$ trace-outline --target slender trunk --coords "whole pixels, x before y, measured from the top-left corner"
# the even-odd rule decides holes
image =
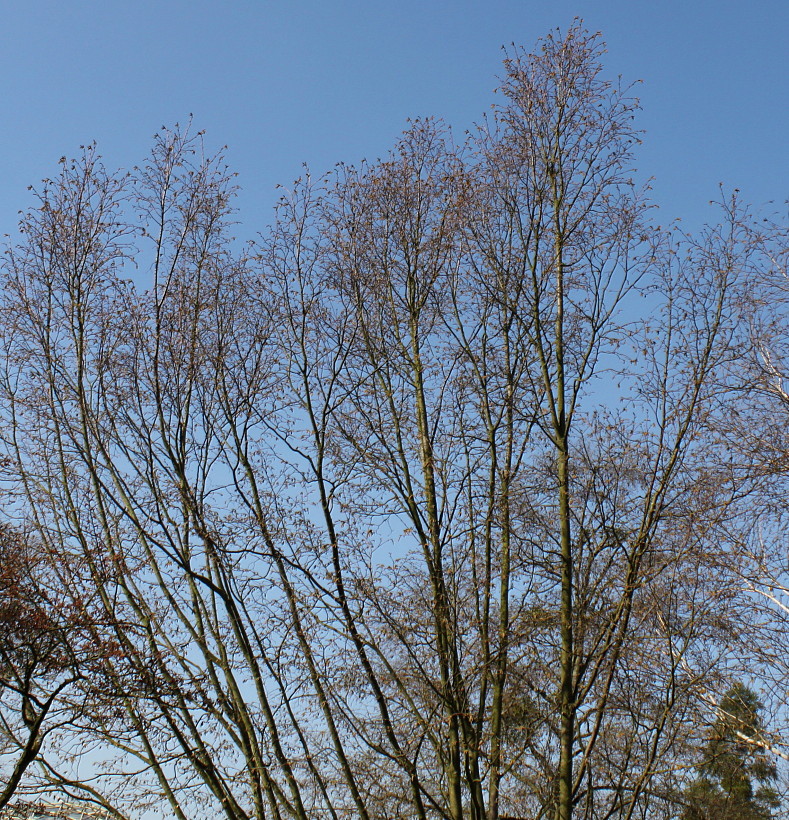
[[[449,765],[446,769],[449,791],[449,802],[450,814],[453,820],[462,820],[463,814],[462,799],[462,775],[460,719],[456,686],[456,665],[453,661],[453,631],[451,623],[448,596],[444,574],[438,502],[435,480],[435,464],[428,419],[416,311],[411,320],[411,336],[415,390],[417,426],[419,436],[429,537],[428,554],[434,604],[434,613],[445,718],[447,722],[449,747]]]
[[[569,452],[568,442],[569,424],[566,402],[566,384],[564,338],[564,238],[561,221],[561,211],[563,195],[561,188],[561,175],[551,162],[550,171],[554,193],[553,215],[555,238],[554,258],[556,282],[555,355],[556,377],[556,409],[554,419],[558,480],[558,507],[560,535],[560,675],[559,697],[560,717],[560,747],[556,820],[571,820],[573,795],[573,746],[575,727],[573,620],[574,614],[573,591],[573,563],[570,515]]]
[[[507,673],[510,633],[510,614],[509,610],[511,547],[510,528],[511,524],[510,495],[512,472],[514,428],[514,380],[510,370],[507,380],[507,403],[506,412],[507,438],[505,452],[504,474],[501,489],[500,506],[502,537],[500,562],[498,651],[494,674],[491,713],[491,725],[489,790],[487,820],[497,820],[499,808],[501,769],[501,743],[503,727],[503,701]],[[505,333],[505,348],[508,363],[510,359],[509,338]]]
[[[575,708],[573,688],[573,576],[568,477],[569,458],[566,437],[559,441],[559,499],[561,586],[560,617],[560,753],[558,779],[558,798],[556,814],[557,820],[571,820],[572,814],[573,767],[573,742],[575,727]]]

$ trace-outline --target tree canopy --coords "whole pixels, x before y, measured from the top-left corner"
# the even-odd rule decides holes
[[[757,221],[736,197],[720,202],[720,222],[693,236],[654,224],[647,191],[633,182],[637,103],[630,89],[605,75],[602,40],[577,26],[544,38],[533,54],[513,47],[505,62],[500,102],[460,146],[440,121],[415,120],[385,159],[302,178],[281,198],[273,224],[249,247],[233,239],[235,177],[188,127],[160,131],[148,159],[129,173],[107,171],[93,145],[41,186],[3,260],[0,312],[0,468],[12,530],[37,546],[39,578],[53,579],[71,625],[61,631],[81,682],[56,692],[64,716],[26,769],[24,788],[88,802],[120,819],[157,812],[176,817],[462,820],[678,817],[701,795],[769,808],[774,798],[751,787],[772,780],[772,763],[737,746],[737,725],[757,748],[785,754],[780,708],[762,725],[757,695],[732,685],[751,667],[763,670],[765,698],[786,680],[777,648],[787,635],[768,607],[780,608],[785,432],[773,419],[781,403],[786,230],[779,221]]]

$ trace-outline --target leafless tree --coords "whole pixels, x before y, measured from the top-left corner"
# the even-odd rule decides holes
[[[709,692],[726,691],[733,669],[732,618],[746,593],[725,560],[740,542],[742,501],[754,484],[721,449],[720,423],[742,341],[745,291],[741,247],[721,228],[690,242],[650,226],[644,196],[631,182],[635,103],[628,90],[603,78],[600,40],[578,28],[545,39],[536,55],[513,50],[505,64],[501,103],[462,148],[435,121],[415,121],[386,160],[301,179],[281,201],[274,224],[251,250],[232,239],[233,178],[220,157],[205,157],[201,134],[162,131],[147,162],[126,176],[106,173],[92,147],[43,187],[4,263],[2,473],[15,514],[62,570],[62,590],[73,603],[93,589],[87,630],[103,653],[95,708],[40,766],[51,784],[121,815],[164,804],[174,816],[421,818],[492,820],[503,816],[615,818],[670,816],[672,800],[704,732],[698,725]],[[85,747],[93,750],[89,777],[72,760]]]

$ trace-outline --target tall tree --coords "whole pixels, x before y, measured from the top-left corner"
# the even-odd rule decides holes
[[[148,161],[129,175],[110,175],[91,148],[44,185],[4,263],[2,477],[22,500],[42,549],[64,566],[63,590],[77,602],[82,589],[96,590],[90,634],[113,649],[101,663],[102,699],[71,737],[101,747],[101,764],[87,777],[55,754],[42,762],[52,783],[122,812],[164,805],[174,816],[419,818],[494,820],[501,816],[619,818],[650,815],[652,801],[671,798],[675,765],[687,763],[701,693],[723,678],[731,652],[729,610],[742,588],[723,560],[739,524],[738,503],[749,487],[722,452],[714,431],[741,333],[737,307],[745,291],[736,236],[723,227],[690,242],[649,226],[647,204],[631,180],[635,101],[602,73],[600,39],[577,28],[547,37],[534,55],[515,50],[506,63],[502,104],[461,149],[435,121],[415,121],[386,160],[299,181],[280,203],[275,222],[251,253],[232,242],[233,180],[221,157],[205,156],[201,137],[181,128],[159,134]]]

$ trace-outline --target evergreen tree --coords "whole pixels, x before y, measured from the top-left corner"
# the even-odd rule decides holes
[[[772,811],[779,803],[777,792],[769,785],[778,777],[775,764],[760,747],[748,739],[758,739],[762,732],[762,722],[759,714],[762,706],[756,694],[741,682],[729,689],[722,700],[699,770],[699,777],[685,792],[682,820],[764,820],[773,816]]]

